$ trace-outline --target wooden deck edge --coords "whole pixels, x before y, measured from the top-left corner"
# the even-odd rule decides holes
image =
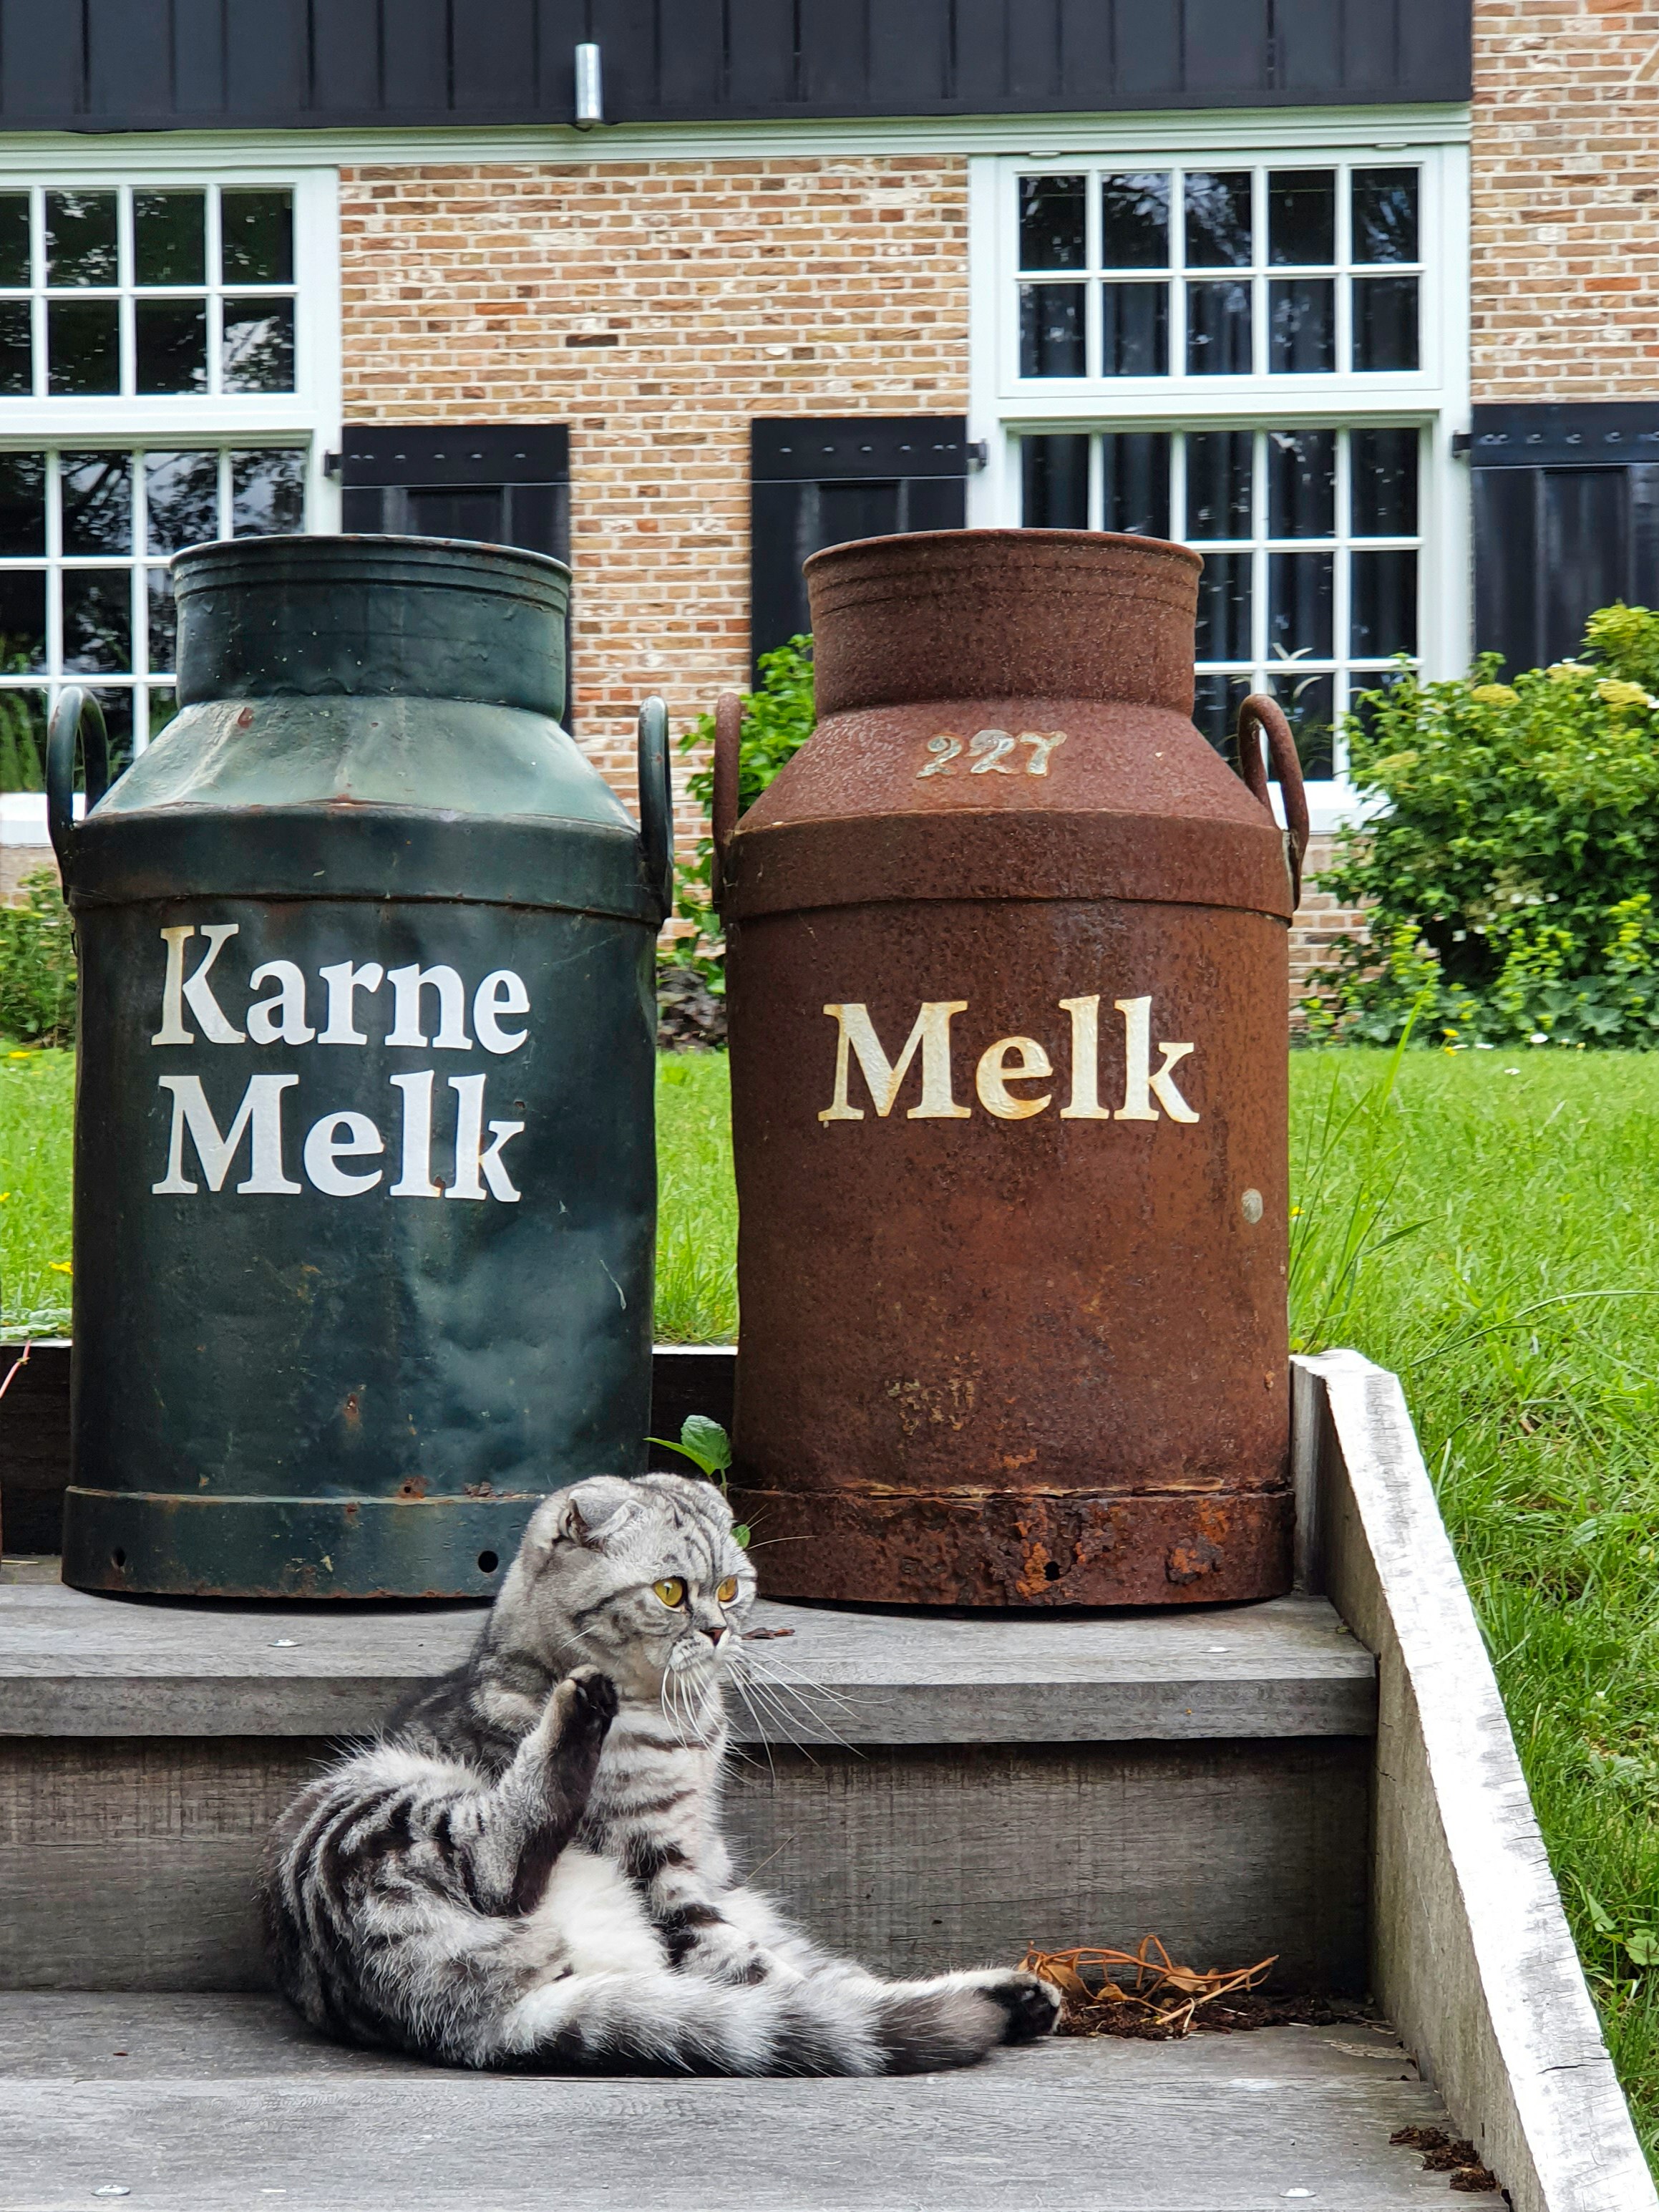
[[[1306,1522],[1300,1557],[1308,1588],[1322,1590],[1378,1659],[1380,1702],[1374,1801],[1372,1941],[1375,1995],[1509,2194],[1516,2212],[1651,2212],[1659,2203],[1601,2035],[1552,1875],[1492,1668],[1442,1521],[1398,1377],[1350,1351],[1296,1361],[1297,1473]]]

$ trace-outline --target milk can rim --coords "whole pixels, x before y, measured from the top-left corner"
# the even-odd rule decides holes
[[[337,582],[392,580],[415,586],[533,595],[562,611],[568,599],[571,567],[550,555],[487,541],[398,534],[289,532],[256,538],[210,540],[179,550],[170,561],[176,592],[191,591],[225,580],[225,570],[252,585],[326,580]],[[396,576],[375,573],[380,562]]]
[[[1018,545],[1032,552],[1072,549],[1131,550],[1138,556],[1171,557],[1197,571],[1204,567],[1204,556],[1185,543],[1134,533],[1018,526],[929,531],[892,533],[848,541],[812,553],[803,564],[805,573],[839,562],[853,563],[859,556],[881,550],[906,549],[924,556],[931,565],[995,545]]]

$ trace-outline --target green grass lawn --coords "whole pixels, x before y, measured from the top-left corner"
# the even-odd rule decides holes
[[[1538,1050],[1407,1054],[1390,1090],[1389,1056],[1379,1052],[1301,1053],[1293,1058],[1294,1329],[1304,1346],[1346,1342],[1402,1374],[1428,1461],[1491,1650],[1575,1932],[1650,2156],[1659,2142],[1659,1056]],[[662,1062],[658,1091],[661,1178],[658,1316],[659,1335],[680,1342],[729,1337],[735,1327],[734,1228],[724,1060],[695,1054]],[[29,1316],[50,1328],[64,1305],[68,1238],[70,1057],[46,1052],[7,1059],[0,1051],[0,1282],[8,1329]]]

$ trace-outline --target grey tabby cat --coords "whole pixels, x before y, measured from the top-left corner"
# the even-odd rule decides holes
[[[470,1660],[401,1708],[378,1743],[346,1756],[301,1794],[276,1826],[261,1882],[270,1953],[279,1987],[312,2025],[336,2037],[468,2067],[872,2075],[961,2065],[1053,2028],[1057,1993],[1028,1972],[996,1969],[890,1983],[823,1954],[732,1874],[717,1819],[726,1734],[721,1676],[743,1667],[742,1632],[755,1595],[755,1575],[718,1490],[700,1480],[655,1475],[586,1480],[538,1507]]]

